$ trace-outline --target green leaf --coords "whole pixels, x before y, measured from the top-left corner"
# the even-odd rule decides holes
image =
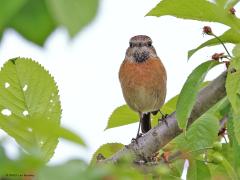
[[[198,180],[207,180],[211,179],[211,176],[210,171],[208,167],[203,161],[197,160],[193,160],[191,161],[190,162],[189,167],[187,173],[187,179]]]
[[[237,120],[233,118],[233,113],[231,110],[228,115],[227,127],[228,137],[230,142],[231,143],[226,145],[228,145],[227,148],[223,149],[222,153],[224,154],[224,157],[232,157],[227,159],[230,163],[231,161],[236,171],[240,166],[240,156],[239,152],[240,150],[240,146],[237,140],[237,137],[235,136],[239,136],[239,132],[237,133],[235,132],[239,129],[235,130],[235,128],[240,128],[235,125],[237,124],[233,122]]]
[[[92,165],[96,164],[97,160],[97,157],[99,153],[103,155],[106,159],[107,158],[111,156],[119,150],[123,148],[124,146],[123,144],[119,143],[106,143],[108,144],[104,144],[96,150],[92,157],[90,164]]]
[[[210,69],[219,64],[218,62],[214,61],[208,61],[203,63],[193,70],[191,74],[188,77],[180,93],[179,98],[177,103],[176,114],[177,121],[180,128],[186,129],[188,121],[188,119],[190,116],[191,112],[196,100],[199,89],[205,77]]]
[[[183,134],[179,136],[171,143],[173,144],[184,151],[194,151],[200,149],[207,148],[205,147],[210,147],[217,138],[217,134],[219,129],[219,120],[214,114],[210,113],[206,113],[199,118],[190,126],[189,130],[187,130],[186,135]]]
[[[21,10],[16,14],[15,15],[8,24],[9,26],[13,28],[17,31],[27,39],[37,44],[42,46],[44,43],[46,39],[55,28],[55,23],[50,15],[46,6],[45,1],[39,0],[29,0]]]
[[[223,43],[231,43],[235,44],[240,43],[240,34],[237,30],[233,29],[229,29],[220,36],[219,37]],[[219,40],[215,39],[217,38],[213,38],[205,42],[196,48],[189,51],[188,52],[188,58],[189,60],[191,56],[199,50],[203,48],[209,46],[207,47],[212,46],[220,44]]]
[[[1,1],[0,12],[0,27],[1,27],[0,29],[3,29],[4,26],[5,28],[5,26],[14,15],[25,5],[28,0],[9,0],[7,1]]]
[[[157,17],[161,16],[170,15],[179,18],[197,20],[201,21],[218,22],[235,28],[239,28],[240,24],[240,20],[238,19],[233,15],[229,13],[229,9],[225,9],[222,7],[206,0],[180,0],[182,1],[176,0],[162,0],[161,2],[146,15],[151,16],[157,16]]]
[[[215,0],[216,4],[224,8],[225,9],[229,9],[235,6],[239,1],[240,0]]]
[[[233,49],[232,52],[234,56],[234,57],[239,58],[240,58],[240,44],[236,44]],[[239,42],[240,42],[240,41],[239,40]]]
[[[53,179],[64,180],[68,179],[75,180],[82,180],[87,177],[86,176],[87,164],[85,162],[78,160],[71,160],[67,162],[66,163],[54,166],[45,167],[41,169],[37,172],[37,178],[35,179]]]
[[[227,162],[229,161],[224,157],[223,156],[223,160],[222,164],[226,171],[229,177],[234,180],[238,180],[239,179],[234,169],[230,163],[231,162]]]
[[[48,0],[47,2],[46,0],[49,9],[53,17],[59,25],[62,25],[67,28],[69,33],[72,37],[76,35],[82,28],[91,22],[96,15],[96,14],[98,7],[98,0],[93,0],[89,1],[79,0],[78,1],[74,0]]]
[[[229,69],[228,74],[227,72],[226,84],[225,84],[227,96],[231,104],[235,114],[240,114],[239,108],[240,106],[240,70],[240,58],[234,58],[233,60],[232,58],[230,65],[228,69]]]
[[[42,155],[44,160],[48,161],[52,156],[58,142],[58,136],[53,134],[51,136],[40,133],[44,126],[45,131],[51,132],[53,127],[60,128],[61,107],[60,104],[57,86],[52,76],[39,64],[29,59],[21,58],[15,58],[6,62],[0,72],[0,127],[16,140],[18,144],[28,152],[31,153],[38,152]],[[38,129],[38,125],[42,122],[43,123]],[[47,125],[46,122],[50,122]]]
[[[183,159],[178,159],[169,164],[169,166],[171,169],[171,175],[176,176],[174,177],[178,177],[180,178],[182,174],[184,167],[185,160]]]
[[[186,132],[186,135],[182,134],[177,137],[172,141],[169,144],[170,148],[172,146],[182,150],[185,151],[195,151],[200,152],[202,152],[197,150],[201,149],[211,147],[213,143],[217,140],[218,136],[217,135],[220,127],[219,123],[219,119],[222,119],[225,115],[226,114],[222,114],[223,109],[226,109],[229,105],[229,101],[225,98],[224,98],[211,108],[205,113],[196,120],[189,128]]]
[[[106,126],[105,130],[108,129],[121,126],[126,125],[133,123],[140,121],[139,120],[138,114],[132,110],[126,105],[122,105],[114,110],[110,117],[108,121],[107,128]]]

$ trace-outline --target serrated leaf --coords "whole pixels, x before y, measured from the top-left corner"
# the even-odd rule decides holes
[[[97,149],[93,155],[91,159],[91,160],[90,164],[92,165],[96,164],[97,160],[97,157],[99,153],[103,155],[106,159],[107,158],[111,156],[119,150],[123,148],[124,146],[123,144],[119,143],[106,143],[108,144],[104,144]]]
[[[72,37],[76,35],[82,28],[91,22],[96,15],[96,14],[98,7],[98,0],[93,0],[89,1],[79,0],[78,1],[74,0],[67,0],[69,1],[63,0],[48,0],[47,2],[46,0],[49,9],[53,17],[58,24],[66,27],[69,33]]]
[[[44,160],[48,161],[52,156],[58,142],[58,135],[52,134],[51,136],[40,133],[37,130],[44,127],[45,131],[51,132],[53,127],[58,127],[59,129],[60,123],[61,109],[57,86],[52,76],[41,66],[37,63],[29,59],[21,58],[16,58],[6,62],[0,72],[0,127],[16,140],[19,145],[29,153],[33,153],[39,150]],[[38,128],[31,125],[42,123],[44,123]],[[50,122],[50,128],[46,122]]]
[[[211,2],[206,0],[180,0],[182,1],[176,0],[162,0],[161,2],[146,15],[151,16],[155,16],[159,17],[160,16],[170,15],[179,18],[197,20],[202,21],[217,22],[233,27],[237,29],[238,28],[240,24],[240,20],[235,17],[235,16],[230,14],[228,9],[224,9],[224,7],[219,6],[214,3]]]
[[[207,180],[211,179],[211,176],[210,171],[208,167],[203,161],[197,160],[193,160],[191,161],[190,162],[189,167],[187,173],[187,179],[200,180]]]
[[[225,84],[227,96],[231,104],[235,114],[240,114],[239,112],[240,102],[240,82],[240,58],[234,58],[233,60],[232,58],[230,65],[228,69],[229,69],[228,74],[227,72],[226,84]]]
[[[178,123],[179,127],[183,129],[186,129],[188,121],[188,117],[189,118],[196,99],[197,98],[197,94],[202,83],[209,70],[220,63],[213,61],[208,61],[203,63],[193,70],[191,74],[188,77],[180,93],[177,104],[176,111],[176,116]]]
[[[182,134],[177,137],[172,141],[170,142],[168,146],[172,146],[180,149],[184,151],[194,151],[208,147],[211,147],[213,143],[218,137],[218,133],[220,126],[218,121],[226,115],[221,113],[225,108],[229,106],[229,101],[225,98],[224,98],[216,104],[205,113],[196,120],[195,121],[189,128],[186,132],[186,135]]]
[[[44,43],[46,39],[55,28],[55,23],[50,15],[46,6],[45,1],[39,0],[30,0],[20,9],[22,10],[18,11],[8,24],[9,26],[13,28],[23,36],[27,39],[37,44],[42,46]]]
[[[108,129],[121,126],[126,125],[133,123],[140,121],[139,120],[138,114],[132,110],[126,105],[122,105],[114,110],[110,117],[108,121],[107,128],[106,126],[105,130]]]
[[[237,30],[233,29],[229,29],[220,36],[219,37],[223,43],[231,43],[235,44],[240,43],[240,34]],[[215,39],[217,38],[213,38],[203,43],[196,48],[188,51],[188,59],[190,59],[192,55],[202,48],[216,45],[220,44],[219,40]]]
[[[217,139],[217,135],[219,128],[219,122],[218,118],[214,115],[213,115],[209,113],[203,115],[194,122],[186,133],[186,135],[182,135],[177,138],[173,143],[174,144],[179,148],[185,150],[193,151],[211,146],[213,142]]]

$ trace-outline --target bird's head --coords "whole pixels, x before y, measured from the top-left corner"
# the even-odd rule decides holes
[[[139,35],[132,37],[129,42],[129,46],[126,52],[126,58],[124,58],[133,62],[139,63],[143,63],[144,62],[151,57],[157,57],[157,55],[154,47],[153,47],[151,38],[145,35]]]

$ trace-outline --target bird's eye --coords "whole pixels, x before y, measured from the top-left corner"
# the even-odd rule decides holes
[[[152,42],[148,42],[147,46],[148,44],[148,47],[150,47],[152,46]]]
[[[129,45],[132,49],[133,46],[133,43],[131,42],[130,41]]]

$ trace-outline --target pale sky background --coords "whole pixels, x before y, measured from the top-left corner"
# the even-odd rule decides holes
[[[135,137],[138,124],[134,124],[104,131],[107,124],[108,118],[113,110],[119,106],[125,104],[118,79],[118,75],[119,67],[125,56],[125,51],[129,45],[128,41],[132,36],[142,34],[150,36],[159,56],[162,60],[166,68],[168,76],[168,83],[167,100],[180,92],[182,86],[190,72],[199,64],[210,59],[215,52],[224,52],[224,49],[220,46],[212,48],[206,48],[195,55],[187,63],[187,51],[195,47],[211,37],[202,35],[202,27],[206,25],[210,25],[215,33],[219,35],[227,29],[227,27],[219,24],[207,23],[203,23],[178,19],[168,16],[159,18],[153,17],[144,17],[147,12],[157,4],[160,0],[102,0],[99,9],[98,14],[94,21],[82,31],[72,40],[69,37],[66,30],[62,28],[57,29],[48,39],[43,48],[37,46],[26,40],[17,33],[10,29],[5,33],[0,46],[0,66],[8,59],[19,56],[31,58],[41,63],[54,76],[59,88],[62,107],[62,125],[79,134],[85,141],[88,145],[88,148],[83,148],[67,141],[61,139],[58,145],[50,164],[59,163],[72,158],[81,158],[89,161],[93,153],[101,144],[113,142],[119,142],[125,144],[130,143],[132,137]],[[8,154],[15,158],[16,155],[16,142],[11,139],[5,143]],[[212,79],[225,69],[223,65],[216,68],[210,72],[207,78],[208,80]],[[4,135],[4,131],[0,130],[0,135]]]

